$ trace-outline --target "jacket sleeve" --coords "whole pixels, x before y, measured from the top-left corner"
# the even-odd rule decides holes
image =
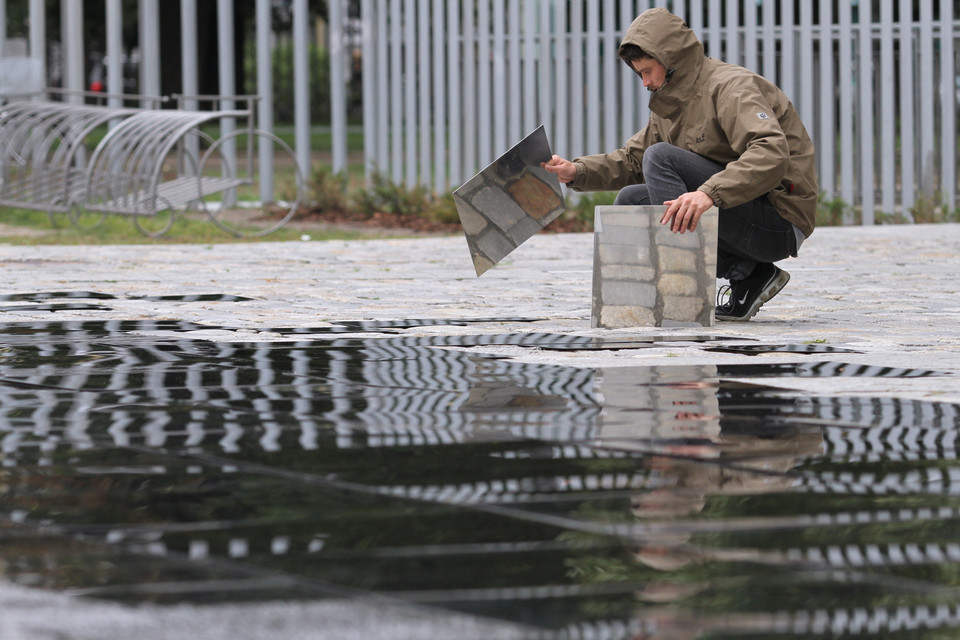
[[[577,177],[567,185],[575,191],[587,191],[616,190],[629,185],[643,182],[642,163],[644,150],[653,143],[653,126],[649,125],[628,140],[623,147],[610,153],[592,155],[575,158],[573,162],[578,165]]]
[[[743,80],[725,87],[717,94],[717,112],[720,124],[737,159],[728,163],[725,168],[711,177],[697,189],[708,194],[720,208],[729,208],[750,201],[774,190],[782,181],[789,167],[789,147],[787,138],[781,127],[773,106],[768,102],[752,80]]]

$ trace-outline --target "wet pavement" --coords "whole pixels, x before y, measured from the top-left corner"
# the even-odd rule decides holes
[[[6,282],[0,296],[0,638],[639,638],[876,636],[950,638],[960,627],[960,334],[960,226],[821,229],[785,268],[794,276],[788,288],[748,323],[693,329],[590,330],[591,236],[540,234],[478,280],[462,238],[183,247],[0,247]]]

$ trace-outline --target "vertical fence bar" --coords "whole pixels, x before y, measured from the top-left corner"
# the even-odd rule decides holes
[[[386,95],[390,97],[391,106],[390,111],[390,156],[392,160],[391,173],[391,180],[396,184],[402,183],[404,179],[404,128],[404,88],[405,84],[403,76],[403,59],[404,43],[402,35],[403,13],[403,0],[390,0],[389,22],[390,38],[390,90]]]
[[[616,17],[615,8],[615,0],[603,0],[602,7],[602,22],[601,57],[603,68],[603,146],[606,151],[621,146],[617,128],[617,107],[619,62],[616,54],[620,43],[615,28]]]
[[[40,85],[46,88],[47,84],[46,26],[46,21],[45,0],[30,0],[29,9],[29,49],[31,57],[40,60],[40,67],[43,73],[43,80]]]
[[[868,6],[859,12],[859,53],[857,67],[857,82],[859,89],[859,142],[862,225],[871,227],[875,221],[874,151],[876,138],[874,131],[873,108],[873,83],[874,79],[873,60],[872,18]]]
[[[510,140],[519,140],[523,135],[522,112],[523,107],[522,74],[521,37],[523,31],[521,19],[521,0],[509,0],[508,23],[508,52],[509,77],[508,81],[509,111],[509,131],[508,136]]]
[[[234,60],[234,19],[233,4],[228,0],[218,0],[217,10],[218,62],[219,95],[224,96],[236,96]],[[237,148],[235,139],[230,139],[223,144],[223,157],[227,163],[237,168]],[[220,118],[220,136],[227,136],[235,131],[235,118]],[[224,194],[222,205],[227,206],[235,204],[237,200],[237,191],[232,189]],[[235,108],[235,101],[230,99],[222,99],[219,105],[220,109],[230,110]],[[303,167],[305,174],[308,169]]]
[[[837,178],[835,170],[836,164],[836,149],[834,112],[835,100],[834,63],[835,59],[832,29],[832,19],[833,0],[821,0],[819,16],[819,60],[820,64],[819,85],[820,108],[819,119],[819,139],[820,177],[819,184],[828,199],[832,199],[836,190]]]
[[[931,204],[935,196],[935,181],[936,171],[934,134],[935,124],[935,95],[932,2],[919,2],[920,30],[918,42],[920,59],[920,87],[917,93],[919,122],[923,124],[920,128],[919,149],[921,188],[925,205]]]
[[[445,24],[444,5],[443,0],[433,0],[433,117],[434,150],[433,154],[434,168],[434,191],[441,194],[448,188],[447,175],[447,149],[446,104],[445,95],[443,90],[446,73],[445,65],[446,59],[444,43]]]
[[[900,54],[899,75],[901,167],[901,206],[905,215],[915,205],[915,171],[916,165],[915,152],[914,97],[916,89],[913,67],[913,35],[912,4],[911,0],[900,0],[899,6],[900,18]]]
[[[298,163],[304,176],[309,176],[311,171],[310,116],[308,37],[309,13],[306,0],[294,0],[293,40],[294,44],[294,107],[295,151]],[[340,0],[334,0],[330,5],[330,24],[331,106],[331,137],[333,154],[332,168],[335,172],[345,169],[345,105],[346,99],[343,79],[342,6],[334,7]]]
[[[463,132],[463,169],[466,176],[471,176],[477,172],[476,135],[477,112],[476,71],[476,39],[474,23],[474,0],[468,0],[462,4],[461,18],[463,22],[463,69],[462,78],[464,122],[466,126]]]
[[[894,21],[893,0],[880,0],[880,21],[881,27],[880,38],[879,81],[880,98],[879,103],[880,144],[881,212],[893,215],[895,207],[896,185],[896,108],[895,101],[896,79],[894,60],[894,44],[893,27]]]
[[[261,99],[258,104],[258,128],[272,132],[274,128],[272,51],[271,35],[272,35],[271,5],[269,0],[256,0],[256,28],[257,92]],[[271,202],[274,198],[273,186],[274,178],[274,156],[272,144],[261,143],[258,149],[261,179],[259,189],[261,202]],[[192,0],[194,18],[196,15],[195,0]],[[197,30],[194,26],[194,38]]]
[[[390,128],[390,119],[396,110],[396,104],[388,97],[394,95],[390,90],[390,71],[392,61],[389,54],[391,44],[388,38],[388,0],[376,0],[376,37],[375,44],[376,48],[377,96],[384,96],[389,98],[375,100],[371,97],[377,116],[377,147],[372,153],[368,153],[368,162],[367,183],[371,183],[373,170],[385,176],[386,167],[390,162],[392,132]]]
[[[726,2],[726,54],[725,61],[734,64],[741,64],[739,36],[740,30],[739,24],[740,20],[739,2],[735,0],[731,1]]]
[[[775,84],[782,86],[777,70],[777,58],[776,51],[777,47],[776,24],[776,0],[763,0],[762,7],[762,32],[763,36],[762,49],[762,64],[763,76]]]
[[[506,44],[505,25],[505,11],[504,0],[493,1],[493,18],[492,22],[493,38],[493,46],[491,55],[493,68],[493,142],[495,154],[502,153],[508,149],[507,141],[508,123],[506,71],[505,50]]]
[[[619,62],[620,74],[621,98],[621,112],[620,139],[621,143],[626,140],[642,127],[637,120],[637,110],[636,89],[637,75],[625,64]],[[623,36],[634,18],[635,19],[633,3],[629,0],[621,0],[620,7],[621,36]]]
[[[940,4],[940,53],[941,83],[940,96],[942,127],[940,139],[942,164],[940,181],[941,187],[941,196],[943,203],[948,209],[945,213],[953,212],[956,206],[957,156],[956,96],[957,92],[954,36],[953,32],[954,10],[952,0],[942,0]]]
[[[107,91],[112,94],[125,93],[123,86],[123,47],[122,34],[123,30],[122,15],[122,5],[120,0],[107,0],[106,7],[106,39]],[[118,95],[108,98],[108,105],[115,108],[122,106],[123,100]],[[184,86],[184,93],[188,93],[186,89],[188,77],[185,69],[183,82]]]
[[[703,44],[707,38],[704,28],[703,0],[690,0],[690,14],[688,23],[691,28],[696,34]]]
[[[707,25],[708,37],[708,45],[707,55],[713,58],[721,60],[724,59],[722,43],[722,3],[716,0],[708,2],[708,21]]]
[[[494,108],[494,104],[491,80],[491,35],[490,0],[477,0],[477,46],[478,86],[477,101],[480,106],[477,123],[479,159],[478,170],[488,165],[494,158],[492,147]]]
[[[405,0],[403,10],[403,47],[404,55],[403,60],[404,76],[406,80],[403,86],[403,92],[405,127],[405,186],[413,188],[417,183],[417,90],[418,78],[416,64],[416,0]]]
[[[447,94],[449,99],[449,130],[450,148],[448,152],[450,167],[450,186],[458,186],[464,181],[463,160],[464,154],[462,144],[462,127],[461,108],[460,81],[462,73],[461,56],[461,34],[460,3],[456,2],[447,3],[448,18],[447,22],[448,36]]]
[[[838,5],[839,15],[839,37],[838,60],[843,61],[839,66],[839,89],[840,102],[839,106],[840,122],[840,196],[847,205],[855,205],[855,187],[857,183],[855,174],[854,157],[854,98],[853,91],[854,83],[861,78],[855,80],[851,64],[845,61],[853,61],[852,50],[852,27],[851,8],[850,3],[842,0]],[[854,219],[852,206],[844,211],[844,224],[852,224]]]
[[[800,6],[800,54],[796,65],[791,65],[800,68],[799,79],[799,91],[797,104],[801,117],[811,134],[815,133],[812,128],[815,121],[814,100],[814,88],[815,62],[813,44],[813,10],[812,3],[802,2]]]
[[[583,28],[584,0],[570,0],[570,28],[571,36],[569,49],[570,53],[570,85],[571,103],[570,116],[572,123],[570,140],[568,144],[570,154],[576,156],[585,153],[584,76],[586,70],[584,66],[584,32]]]
[[[430,21],[430,0],[418,0],[417,55],[418,59],[417,72],[418,76],[417,83],[419,90],[418,102],[419,112],[418,122],[419,138],[419,157],[418,166],[419,184],[424,185],[430,184],[434,178],[431,159],[431,136],[432,132],[431,119],[432,68],[433,64],[430,43],[431,38]]]
[[[556,76],[554,97],[552,101],[556,109],[556,123],[552,132],[548,132],[552,139],[554,152],[565,157],[569,157],[569,137],[568,133],[570,125],[569,110],[569,105],[571,98],[568,87],[568,81],[570,77],[569,56],[568,51],[566,0],[554,0],[556,21],[555,58]]]
[[[156,96],[161,95],[160,74],[161,57],[159,39],[159,0],[140,0],[139,9],[140,65],[140,93],[145,95]],[[82,0],[78,0],[78,4],[82,7]]]
[[[600,14],[598,4],[591,2],[586,2],[587,15],[586,36],[585,40],[586,48],[586,67],[585,72],[587,79],[586,98],[587,104],[595,104],[600,95],[600,57],[599,53],[600,41]],[[585,119],[586,128],[586,152],[590,154],[601,153],[599,118],[589,117]]]
[[[797,96],[796,91],[796,67],[795,16],[793,0],[780,0],[781,30],[781,48],[779,85],[791,100],[795,100]],[[809,67],[804,67],[804,74],[809,75]]]
[[[539,104],[540,119],[549,135],[554,131],[554,106],[549,99],[555,71],[555,62],[551,51],[552,43],[551,33],[552,29],[551,12],[552,7],[549,2],[542,1],[540,5],[539,38],[540,75],[538,79],[539,91],[539,96],[543,98]]]
[[[536,54],[537,48],[537,18],[538,0],[525,0],[524,5],[524,62],[523,79],[524,91],[523,130],[525,134],[537,127],[538,99],[537,93],[539,86],[537,70],[539,67]]]
[[[65,71],[65,87],[73,91],[79,91],[84,89],[84,70],[83,65],[84,57],[83,34],[82,26],[83,0],[76,0],[71,2],[66,2],[61,5],[61,13],[62,21],[61,30],[63,41],[63,67]],[[82,102],[82,97],[78,95],[67,96],[66,101],[78,103]]]
[[[197,10],[196,0],[181,0],[180,4],[181,22],[181,65],[182,93],[188,96],[194,96],[198,95]],[[199,140],[192,136],[184,141],[184,149],[188,158],[199,160]],[[197,100],[189,98],[183,100],[183,108],[187,110],[196,110],[198,106]],[[188,164],[181,169],[188,175],[195,175],[200,167]],[[116,38],[121,39],[122,22],[118,22],[114,27],[118,32]],[[115,98],[118,103],[122,102],[119,98]],[[115,11],[121,11],[119,5]],[[118,45],[122,50],[122,42]],[[114,84],[108,81],[108,86]],[[108,30],[112,27],[108,23]],[[121,50],[117,53],[122,55]]]
[[[756,2],[747,2],[744,6],[743,22],[744,42],[743,48],[744,52],[744,57],[743,66],[758,73],[763,73],[758,63],[758,53],[757,38],[758,34],[757,21],[757,6]]]
[[[378,57],[377,36],[377,28],[378,12],[376,11],[375,0],[361,0],[360,8],[362,53],[361,64],[363,99],[362,103],[363,117],[363,130],[364,168],[366,176],[375,168],[374,161],[376,157],[374,150],[382,146],[382,142],[379,138],[379,111],[377,107],[377,80],[383,74],[377,74],[376,66]]]

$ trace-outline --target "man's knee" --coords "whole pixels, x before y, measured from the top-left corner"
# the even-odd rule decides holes
[[[655,171],[657,167],[662,167],[673,156],[681,149],[667,142],[659,142],[652,145],[645,150],[642,163],[645,176],[650,171]]]
[[[621,189],[618,193],[614,203],[616,205],[649,205],[650,202],[647,185],[642,184],[628,186]]]

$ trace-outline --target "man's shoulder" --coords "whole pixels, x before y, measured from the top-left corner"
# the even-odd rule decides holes
[[[734,64],[714,59],[709,59],[710,65],[704,65],[710,79],[717,83],[755,82],[757,78],[763,78],[760,75],[744,67]]]

